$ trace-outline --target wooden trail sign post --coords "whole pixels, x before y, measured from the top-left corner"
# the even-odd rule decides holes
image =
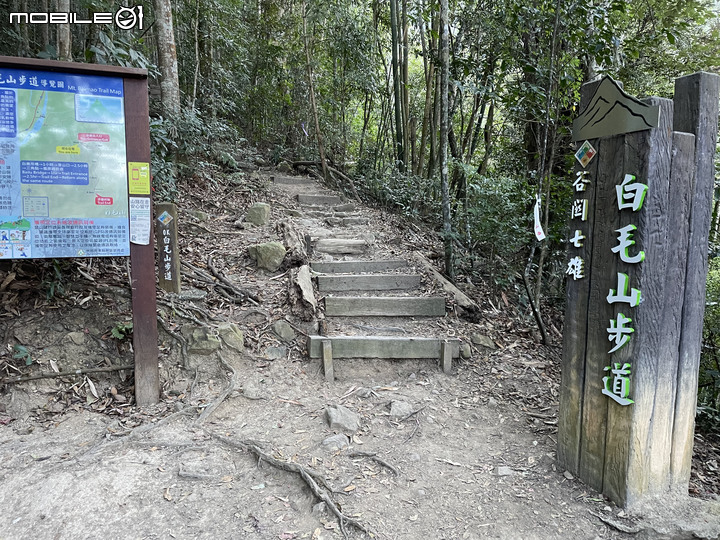
[[[164,292],[179,293],[181,289],[181,279],[180,262],[178,250],[178,226],[178,213],[175,204],[167,202],[156,203],[155,211],[157,223],[155,223],[156,239],[158,250],[157,262],[158,266],[158,285]]]
[[[622,506],[632,506],[647,497],[659,495],[671,488],[688,491],[705,295],[708,242],[714,179],[713,162],[716,142],[720,77],[705,72],[677,79],[674,100],[650,98],[641,102],[627,95],[609,78],[582,86],[581,113],[573,128],[578,150],[571,223],[558,435],[558,461],[569,471]]]
[[[156,403],[159,398],[158,342],[152,208],[147,70],[141,69],[0,56],[0,219],[0,258],[41,258],[130,256],[136,403],[141,405]]]

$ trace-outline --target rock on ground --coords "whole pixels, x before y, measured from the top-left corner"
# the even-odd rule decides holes
[[[338,434],[334,435],[328,437],[322,441],[321,445],[330,451],[334,451],[341,450],[347,448],[350,444],[350,439],[343,433]]]
[[[393,420],[398,420],[403,418],[407,416],[413,412],[413,407],[410,403],[403,401],[394,401],[391,403],[390,414],[390,418]]]
[[[292,327],[287,321],[283,320],[277,320],[273,325],[273,330],[277,336],[281,338],[284,341],[289,342],[295,339],[296,335],[295,331]]]
[[[270,219],[271,209],[270,204],[260,202],[252,205],[248,210],[245,216],[245,221],[249,222],[255,225],[260,226],[267,225]]]
[[[257,244],[249,246],[248,250],[250,257],[257,261],[258,266],[269,271],[273,272],[279,269],[284,259],[286,252],[285,248],[282,243],[275,241],[261,244]]]
[[[346,432],[353,433],[360,429],[361,423],[361,419],[360,415],[341,405],[329,406],[326,410],[327,421],[332,429],[337,429]]]

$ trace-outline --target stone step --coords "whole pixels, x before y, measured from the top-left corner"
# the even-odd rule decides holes
[[[445,315],[445,299],[441,297],[325,297],[325,315],[330,316],[386,316],[390,317],[401,316],[440,317]]]
[[[441,345],[445,340],[450,344],[453,358],[459,358],[460,339],[449,339],[417,337],[375,336],[316,336],[310,335],[308,342],[309,358],[320,358],[322,354],[322,342],[329,340],[332,344],[333,358],[366,358],[389,359],[423,359],[440,358]]]
[[[413,337],[404,338],[383,336],[309,336],[308,343],[308,351],[310,358],[322,358],[326,380],[331,383],[334,379],[334,360],[345,358],[396,359],[438,359],[441,369],[446,373],[450,373],[452,369],[452,360],[459,356],[460,341],[456,339],[448,339]]]
[[[339,205],[343,203],[342,199],[338,196],[332,195],[308,195],[298,194],[297,199],[300,204],[319,205],[327,205],[334,206]]]
[[[409,266],[407,261],[399,259],[390,259],[388,260],[374,260],[370,261],[362,260],[338,261],[326,262],[311,262],[311,267],[315,272],[328,274],[343,273],[359,273],[382,272]]]
[[[351,254],[355,255],[364,253],[368,248],[369,246],[365,240],[343,239],[319,239],[312,248],[316,251],[323,253],[336,255]]]
[[[367,275],[355,275],[330,275],[317,277],[318,289],[321,292],[338,291],[376,291],[399,290],[409,290],[418,288],[421,284],[421,276],[409,274]]]
[[[334,217],[325,217],[324,222],[327,225],[331,227],[350,227],[360,225],[367,225],[369,221],[368,218],[359,217],[341,218],[332,216]]]
[[[366,217],[346,217],[342,219],[342,226],[348,227],[353,226],[362,225],[366,225],[369,223],[369,219]]]
[[[317,183],[312,178],[306,177],[278,176],[275,176],[270,179],[276,184],[291,185],[312,185]]]

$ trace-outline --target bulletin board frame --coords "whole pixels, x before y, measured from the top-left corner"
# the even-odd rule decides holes
[[[74,75],[86,75],[122,78],[125,125],[125,142],[126,154],[125,173],[128,177],[128,197],[152,209],[152,190],[150,186],[150,148],[148,82],[147,70],[135,68],[0,56],[0,71],[6,68],[51,72]],[[156,403],[159,399],[158,335],[156,311],[155,252],[152,214],[150,217],[148,244],[130,243],[131,288],[133,327],[133,343],[135,370],[135,395],[137,404],[141,406]],[[133,192],[136,188],[131,189],[128,168],[129,163],[146,165],[147,188],[147,193]]]

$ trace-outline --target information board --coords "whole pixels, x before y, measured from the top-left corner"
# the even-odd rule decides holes
[[[126,256],[130,254],[126,144],[123,78],[3,67],[0,71],[0,258],[40,258]]]

